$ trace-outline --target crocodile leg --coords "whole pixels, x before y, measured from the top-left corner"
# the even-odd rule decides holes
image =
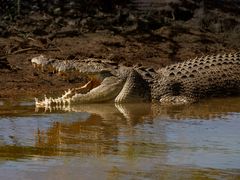
[[[163,96],[160,100],[159,102],[163,105],[179,105],[190,104],[195,102],[198,100],[195,98],[193,98],[182,95],[175,96],[171,96],[165,95],[167,96]]]
[[[115,102],[118,103],[137,102],[149,101],[150,99],[150,89],[147,83],[137,71],[133,69],[129,74],[123,87],[121,91],[117,97],[115,98]]]

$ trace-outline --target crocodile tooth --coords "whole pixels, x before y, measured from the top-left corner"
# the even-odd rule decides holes
[[[35,104],[39,104],[39,102],[38,98],[35,97]]]
[[[71,99],[69,98],[67,100],[69,106],[71,103]]]
[[[51,96],[49,99],[49,104],[50,106],[53,102],[53,98]]]

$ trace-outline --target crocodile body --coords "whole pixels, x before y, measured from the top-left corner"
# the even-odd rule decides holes
[[[155,82],[152,88],[152,98],[164,102],[177,100],[180,96],[184,99],[192,101],[196,101],[203,98],[214,96],[221,96],[236,95],[240,94],[240,74],[239,70],[240,66],[240,59],[239,54],[230,54],[211,56],[207,56],[190,60],[180,63],[168,66],[169,67],[164,68],[159,71],[159,78],[155,78]]]
[[[157,71],[153,69],[144,67],[126,67],[107,60],[91,59],[92,58],[79,61],[73,60],[62,61],[49,59],[43,56],[40,56],[32,59],[32,63],[50,71],[56,71],[69,77],[74,78],[80,76],[85,76],[89,78],[89,82],[84,86],[70,90],[58,98],[46,98],[42,101],[36,100],[36,105],[43,106],[54,104],[58,104],[73,103],[77,104],[86,103],[94,103],[112,101],[120,103],[146,101],[159,102],[165,104],[182,104],[194,102],[204,98],[216,96],[221,96],[240,95],[240,53],[236,53],[234,54],[228,54],[207,56],[186,61],[168,66]]]

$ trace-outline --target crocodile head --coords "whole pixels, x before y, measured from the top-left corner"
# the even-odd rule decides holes
[[[84,86],[78,87],[70,89],[64,93],[61,97],[55,98],[50,97],[50,98],[45,97],[42,101],[35,98],[37,108],[38,107],[55,106],[61,105],[65,106],[67,104],[95,103],[111,101],[119,103],[123,102],[146,101],[150,100],[150,91],[148,85],[141,75],[134,70],[134,68],[129,68],[124,66],[120,66],[112,61],[106,60],[102,60],[91,58],[85,59],[80,61],[78,60],[67,60],[59,61],[61,60],[50,59],[42,55],[38,56],[39,57],[34,57],[31,61],[34,66],[39,68],[43,71],[49,71],[58,74],[67,78],[75,78],[84,77],[89,80]]]

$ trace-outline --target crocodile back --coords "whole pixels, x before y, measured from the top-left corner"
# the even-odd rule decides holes
[[[235,94],[240,94],[240,53],[233,54],[229,54],[208,56],[197,58],[180,63],[171,65],[159,71],[161,77],[155,88],[162,93],[156,95],[156,98],[159,98],[164,95],[171,95],[175,96],[180,95],[184,95],[189,97],[198,98],[206,96],[215,96]]]

